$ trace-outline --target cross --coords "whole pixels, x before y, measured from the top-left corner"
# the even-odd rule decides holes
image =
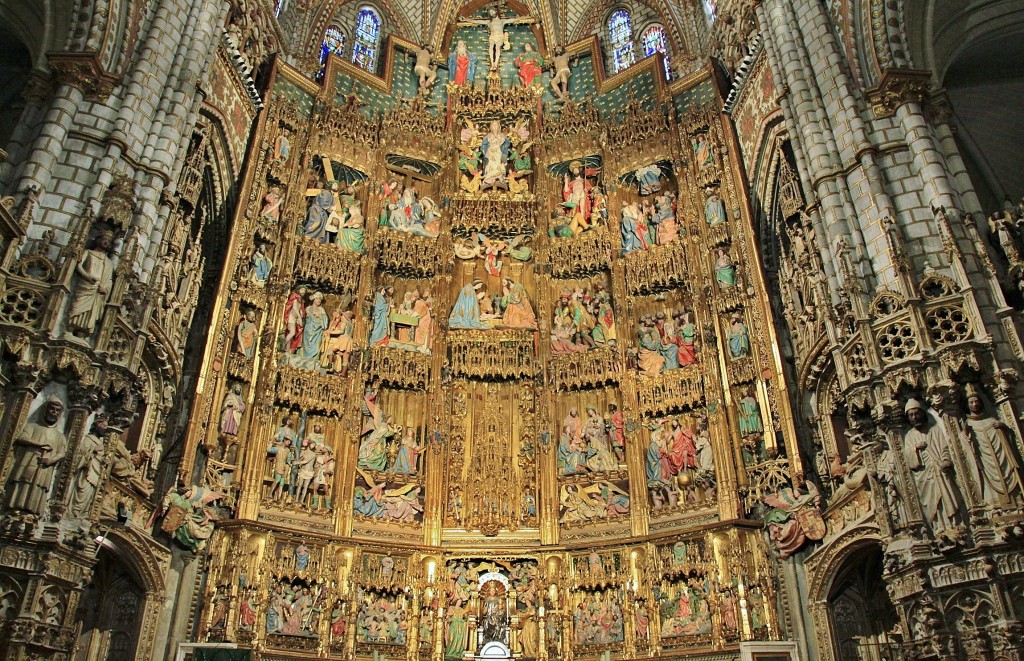
[[[321,157],[322,163],[328,186],[330,181],[336,181],[334,176],[332,164],[328,157]],[[339,215],[342,207],[338,191],[331,191],[334,200],[335,206],[333,213]],[[323,189],[307,189],[306,196],[309,197],[318,195]],[[340,181],[339,186],[340,189]]]

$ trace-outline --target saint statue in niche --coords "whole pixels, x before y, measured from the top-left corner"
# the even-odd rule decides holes
[[[520,80],[524,86],[530,86],[543,73],[544,60],[542,56],[536,51],[531,43],[528,42],[523,45],[523,52],[518,55],[514,60],[514,64],[518,67]]]
[[[484,643],[492,641],[504,642],[504,636],[506,625],[506,613],[504,591],[499,581],[491,580],[482,588],[481,611],[481,616],[483,639]]]
[[[507,135],[502,129],[499,121],[493,120],[490,124],[490,131],[484,135],[481,145],[483,157],[483,165],[481,189],[496,187],[507,188],[506,179],[507,164],[511,146],[511,142]]]
[[[93,239],[92,247],[84,251],[75,270],[78,278],[68,315],[68,326],[74,335],[88,337],[94,332],[97,324],[101,317],[113,283],[114,263],[112,256],[113,234],[108,231],[102,231]]]
[[[456,44],[455,50],[449,57],[448,67],[450,72],[452,82],[457,85],[463,85],[474,80],[477,60],[477,57],[469,52],[464,41],[459,40]]]

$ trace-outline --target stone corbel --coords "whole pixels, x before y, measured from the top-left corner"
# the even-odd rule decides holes
[[[66,53],[54,52],[47,54],[47,61],[57,80],[60,84],[65,84],[82,90],[87,100],[94,101],[105,101],[110,95],[116,85],[120,83],[121,78],[107,72],[100,63],[100,53]]]
[[[924,108],[926,118],[930,124],[937,125],[942,124],[946,124],[954,135],[958,131],[953,120],[953,109],[947,93],[945,89],[939,89],[931,92],[927,103]]]
[[[910,102],[924,103],[929,97],[928,90],[932,76],[930,72],[904,69],[887,69],[883,73],[879,82],[876,86],[867,90],[868,99],[876,116],[880,118],[892,116],[900,106]]]
[[[993,388],[997,403],[1000,403],[1014,396],[1016,392],[1019,375],[1016,369],[1010,368],[998,370],[993,380]]]

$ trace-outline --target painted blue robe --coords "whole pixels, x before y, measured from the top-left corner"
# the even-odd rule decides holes
[[[624,211],[622,217],[621,229],[622,241],[622,252],[624,255],[643,248],[642,244],[639,240],[637,234],[638,229],[637,220],[634,216],[628,214]]]
[[[306,309],[305,323],[303,327],[303,338],[301,350],[303,358],[314,359],[319,358],[323,335],[329,323],[328,315],[322,306],[311,306]]]
[[[489,329],[488,324],[480,319],[480,307],[472,284],[467,284],[462,289],[449,317],[449,327],[453,329]]]
[[[324,189],[315,196],[307,212],[306,222],[303,228],[304,237],[315,239],[323,243],[327,243],[327,222],[331,212],[335,205],[334,195],[329,189]]]
[[[390,304],[386,297],[382,293],[378,291],[375,296],[372,316],[373,324],[369,339],[369,345],[374,346],[387,344],[386,341],[390,334],[390,315],[391,309]]]

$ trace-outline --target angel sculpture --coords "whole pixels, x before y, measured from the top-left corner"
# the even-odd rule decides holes
[[[392,489],[387,489],[384,481],[378,484],[371,475],[357,468],[358,473],[366,483],[367,487],[356,486],[353,505],[355,513],[370,517],[390,519],[403,523],[414,523],[417,517],[423,510],[423,503],[421,497],[421,487],[414,483],[405,485]]]
[[[510,132],[518,137],[523,142],[528,142],[530,139],[529,118],[525,117],[521,117],[512,127]]]
[[[363,439],[360,443],[357,459],[357,467],[364,469],[382,471],[386,470],[389,462],[388,445],[389,439],[400,436],[402,430],[401,426],[392,425],[392,416],[383,412],[376,400],[377,396],[377,390],[372,390],[364,396],[362,409],[364,420],[362,432]]]
[[[215,515],[207,508],[209,504],[224,497],[224,494],[196,486],[169,490],[163,501],[164,518],[161,527],[163,531],[168,533],[177,541],[196,553],[203,550],[214,532]]]
[[[479,234],[475,234],[461,239],[456,239],[453,245],[453,250],[457,258],[464,260],[474,259],[482,255],[482,246],[478,239]]]
[[[601,484],[596,484],[585,488],[580,485],[566,485],[561,488],[560,502],[563,509],[560,519],[562,523],[582,523],[593,520],[599,520],[605,518],[606,508],[604,504],[600,499]]]
[[[509,192],[514,194],[519,193],[529,193],[528,181],[521,177],[523,177],[531,171],[518,171],[510,169],[507,180]]]
[[[785,486],[775,494],[766,495],[762,499],[765,504],[772,508],[764,518],[770,537],[776,544],[781,558],[785,559],[801,548],[808,540],[817,541],[825,538],[826,526],[818,509],[820,496],[816,486],[812,483],[804,483],[798,478],[794,478],[793,487]]]
[[[458,146],[460,153],[458,167],[463,173],[461,177],[461,187],[464,191],[473,193],[479,191],[482,156],[480,149],[483,133],[476,126],[472,119],[465,117],[465,125],[460,134],[460,141]]]
[[[467,117],[465,120],[465,125],[460,134],[460,141],[465,144],[471,144],[477,139],[483,137],[483,132],[478,129],[475,123],[472,119]]]
[[[485,260],[485,270],[494,277],[499,277],[503,262],[498,258],[503,255],[507,255],[519,261],[529,261],[532,257],[532,248],[525,245],[529,237],[525,234],[517,235],[507,240],[489,239],[482,233],[477,233],[468,237],[456,240],[453,246],[454,253],[459,259],[468,260],[483,256]]]
[[[499,277],[502,269],[503,261],[497,258],[504,252],[507,251],[508,245],[506,242],[499,240],[489,240],[484,234],[478,234],[484,257],[484,267],[486,272],[493,277]]]

